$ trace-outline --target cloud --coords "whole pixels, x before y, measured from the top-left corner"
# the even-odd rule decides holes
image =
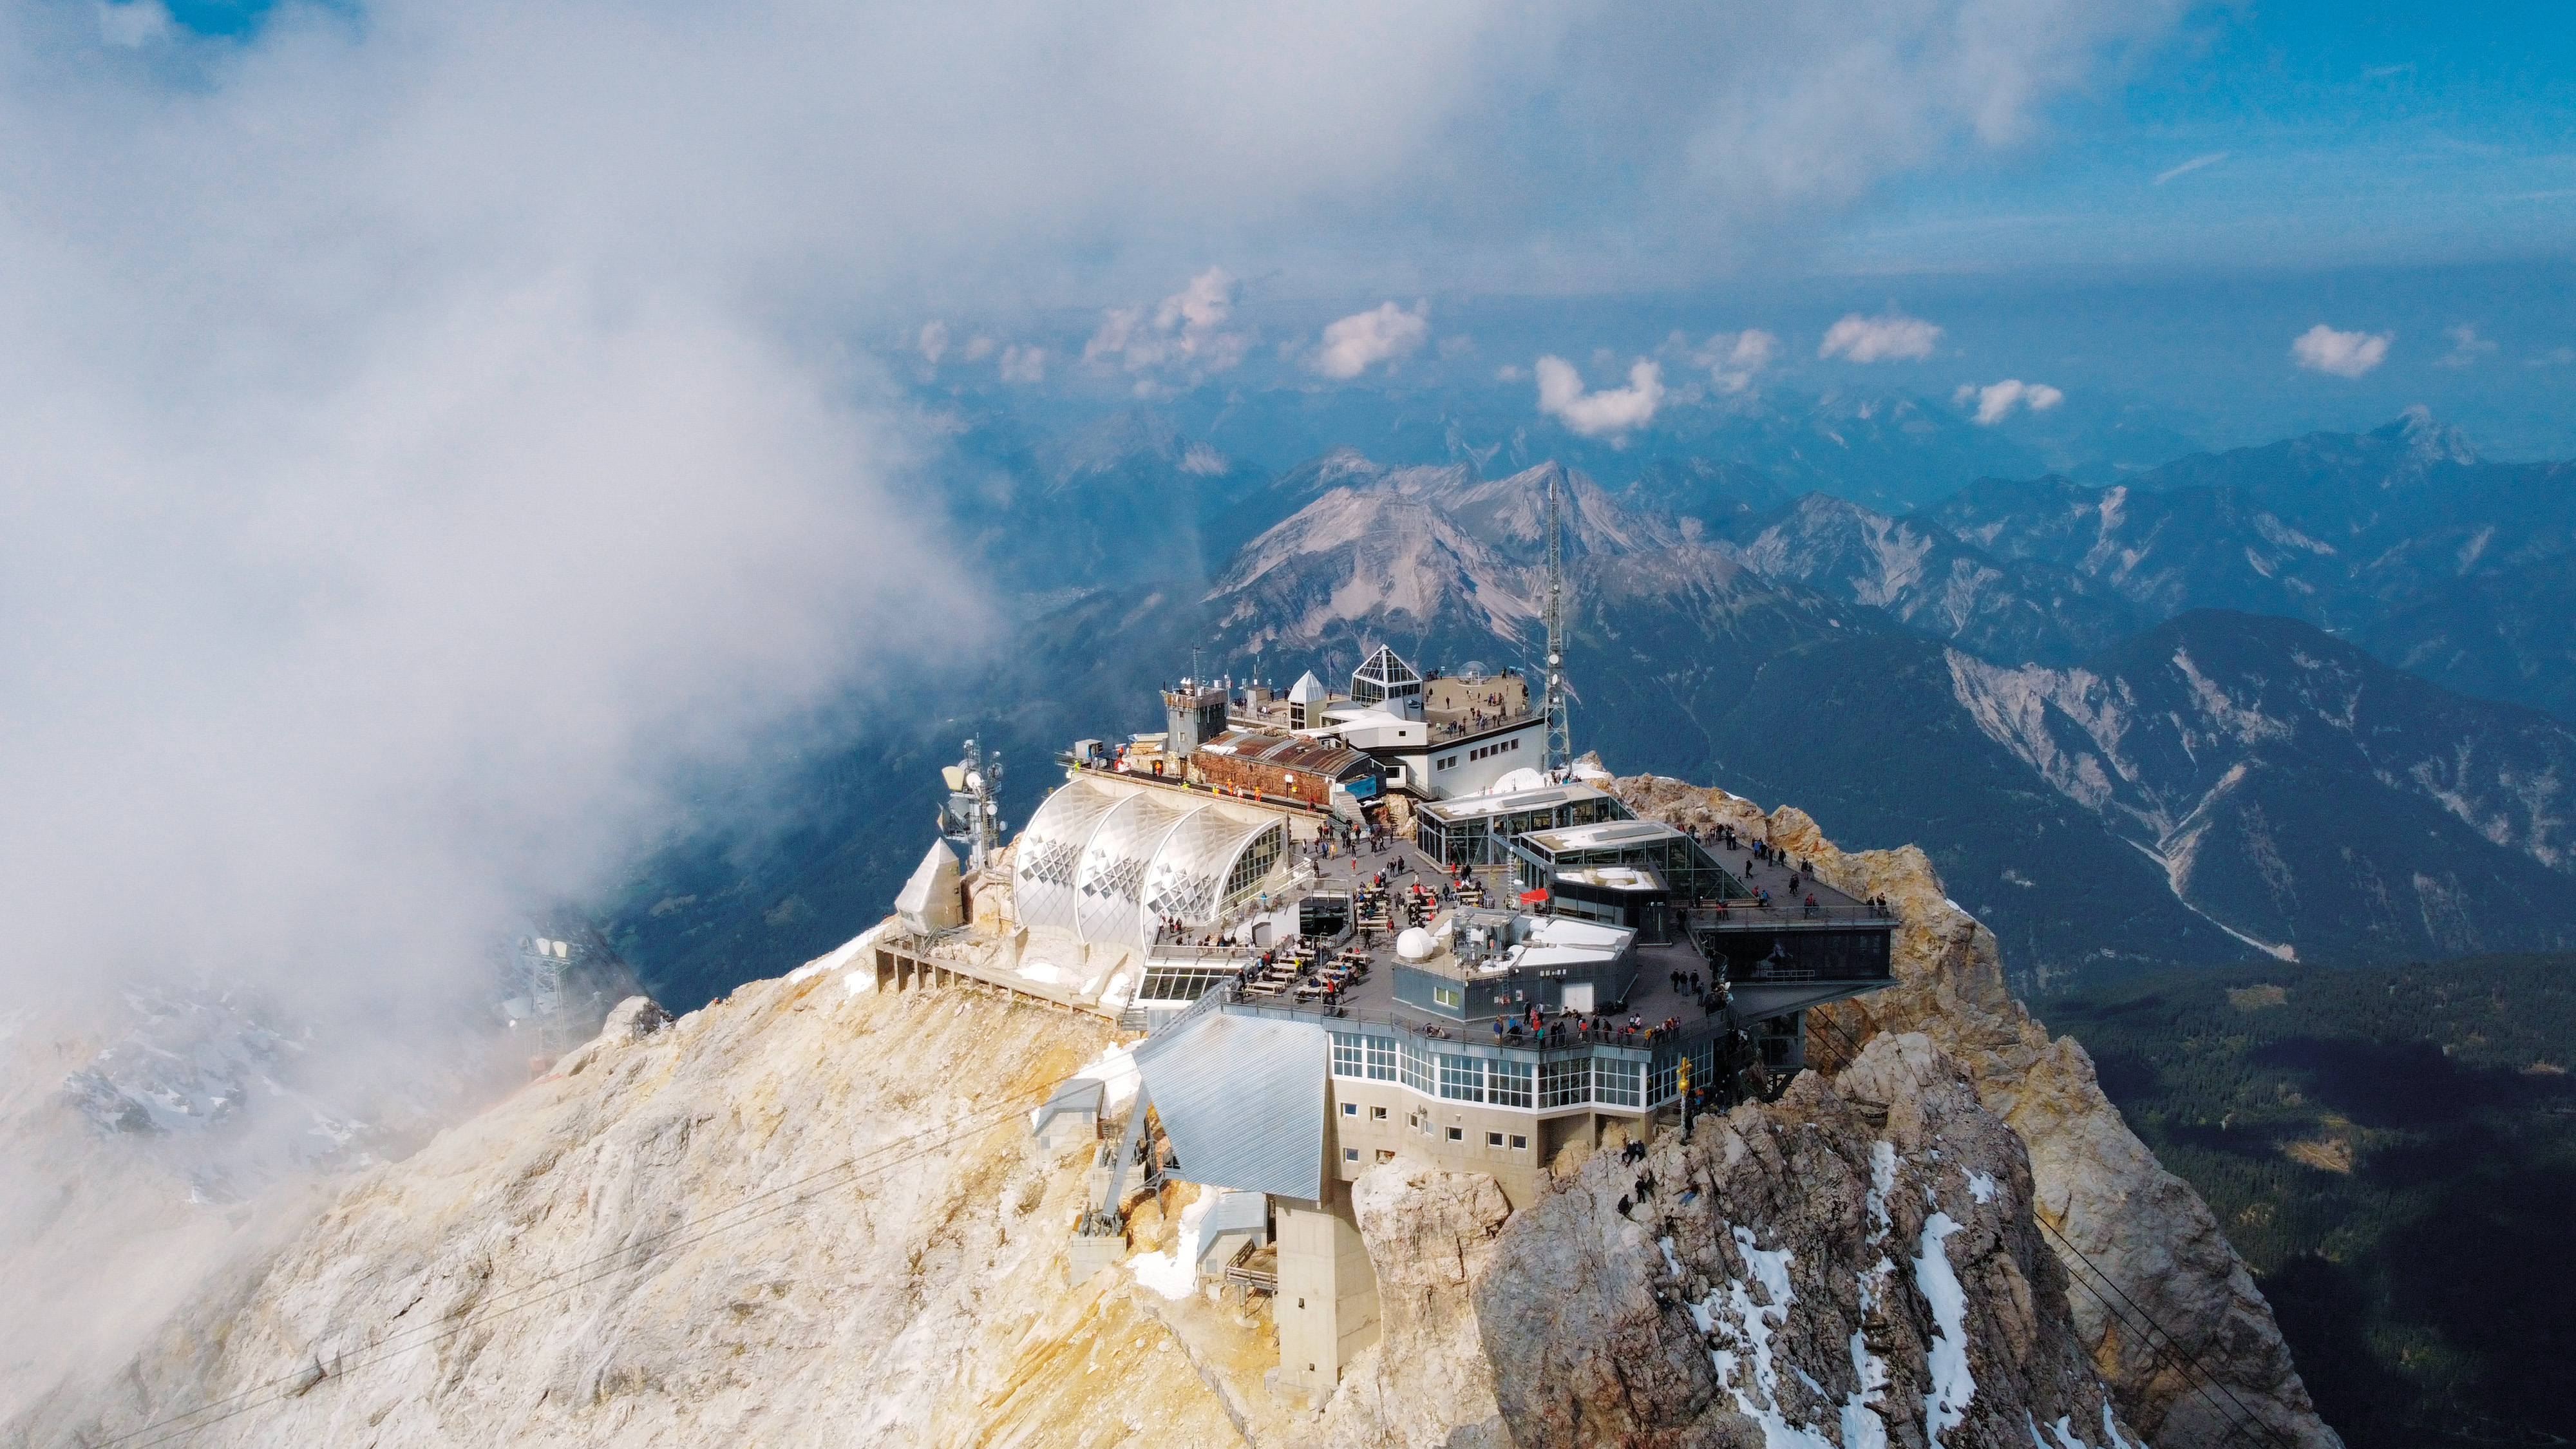
[[[1371,365],[1400,358],[1419,348],[1429,335],[1428,301],[1418,302],[1410,312],[1389,301],[1376,308],[1337,320],[1323,329],[1321,344],[1307,359],[1307,367],[1323,376],[1339,379],[1354,378]]]
[[[124,48],[137,48],[170,39],[173,19],[167,7],[158,0],[108,0],[97,7],[99,34],[107,43]]]
[[[1781,346],[1778,336],[1760,329],[1748,329],[1740,332],[1715,334],[1689,355],[1693,364],[1709,371],[1713,383],[1722,393],[1737,394],[1747,390],[1755,377],[1776,358]]]
[[[2222,151],[2193,157],[2157,175],[2152,183],[2160,187],[2177,178],[2195,171],[2218,164],[2228,159],[2232,153]]]
[[[845,345],[861,336],[948,358],[919,319],[1007,298],[1053,307],[1179,292],[1107,316],[1086,355],[1147,382],[1222,372],[1248,345],[1219,256],[1248,271],[1365,257],[1383,296],[1424,270],[1491,278],[1703,273],[1750,238],[1791,238],[1897,171],[2022,142],[2043,110],[2168,25],[2173,5],[2031,0],[2008,26],[1972,0],[1890,4],[1862,18],[1732,2],[1605,28],[1578,6],[1316,4],[1221,13],[1019,2],[913,14],[757,0],[717,8],[546,0],[396,0],[269,7],[248,35],[196,38],[157,1],[15,7],[0,71],[0,125],[13,140],[0,199],[0,427],[9,439],[0,541],[0,992],[26,1002],[145,969],[208,969],[287,985],[355,1049],[411,1030],[384,996],[477,1006],[491,932],[528,899],[598,890],[689,801],[689,772],[729,771],[811,717],[979,643],[978,595],[943,548],[900,388]],[[1661,383],[1649,365],[1624,389],[1567,403],[1569,427],[1651,417]],[[1003,348],[1007,381],[1043,379],[1046,350]],[[54,1325],[22,1314],[0,1366]]]
[[[1963,384],[1954,395],[1954,401],[1963,407],[1973,400],[1976,405],[1973,421],[1981,425],[1991,426],[2000,422],[2018,405],[2032,412],[2048,411],[2063,401],[2062,391],[2050,385],[2024,382],[2018,379],[2007,379],[1990,385]]]
[[[2355,379],[2381,365],[2395,334],[2391,333],[2369,334],[2357,331],[2343,332],[2320,323],[2293,340],[2289,353],[2300,368]]]
[[[1539,357],[1534,367],[1539,389],[1538,405],[1541,413],[1557,417],[1569,429],[1585,437],[1619,436],[1652,420],[1664,394],[1658,363],[1640,358],[1628,370],[1629,386],[1587,393],[1574,366],[1563,359],[1552,355]]]
[[[1930,357],[1943,328],[1891,311],[1870,319],[1853,312],[1834,323],[1827,331],[1816,355],[1821,359],[1841,356],[1859,364],[1890,360],[1918,360]]]
[[[2453,343],[2451,351],[2436,361],[2438,365],[2455,368],[2471,366],[2481,359],[2499,351],[2496,342],[2482,338],[2474,326],[2465,324],[2446,329],[2445,334]]]
[[[1003,350],[998,369],[1000,378],[1003,382],[1033,384],[1044,381],[1048,351],[1042,347],[1014,344]]]
[[[1084,362],[1113,364],[1132,372],[1172,368],[1197,376],[1232,368],[1240,362],[1251,341],[1248,334],[1222,331],[1232,311],[1237,279],[1220,267],[1210,267],[1150,310],[1142,306],[1110,310],[1084,349]]]
[[[1528,376],[1527,371],[1516,364],[1506,363],[1496,367],[1492,375],[1496,381],[1507,383],[1519,381]]]
[[[949,331],[944,322],[935,320],[924,325],[917,334],[916,343],[918,349],[929,364],[935,368],[949,347],[950,339]]]

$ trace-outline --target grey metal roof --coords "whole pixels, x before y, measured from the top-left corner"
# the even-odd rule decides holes
[[[1649,842],[1684,838],[1682,831],[1661,822],[1628,820],[1603,822],[1528,833],[1520,838],[1553,853],[1642,844]]]
[[[1146,1089],[1179,1158],[1178,1176],[1197,1183],[1311,1201],[1320,1197],[1324,1157],[1325,1092],[1329,1061],[1327,1033],[1318,1023],[1234,1015],[1209,1010],[1145,1039],[1134,1052]]]
[[[1104,1083],[1097,1078],[1073,1077],[1062,1082],[1038,1111],[1035,1124],[1041,1132],[1051,1118],[1060,1113],[1090,1113],[1097,1117],[1103,1101]]]

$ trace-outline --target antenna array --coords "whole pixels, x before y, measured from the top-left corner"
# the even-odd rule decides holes
[[[1571,765],[1567,702],[1563,673],[1564,652],[1562,626],[1563,567],[1560,493],[1562,468],[1551,468],[1547,481],[1547,549],[1548,595],[1545,616],[1547,640],[1547,675],[1544,699],[1546,718],[1545,768],[1553,776],[1561,776]]]
[[[951,795],[939,815],[939,829],[943,837],[967,851],[967,870],[981,870],[998,846],[1007,823],[998,816],[998,799],[1004,767],[998,752],[985,750],[975,738],[964,741],[964,758],[942,771]]]

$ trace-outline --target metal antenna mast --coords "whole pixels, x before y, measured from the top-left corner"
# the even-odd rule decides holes
[[[939,827],[943,836],[968,850],[967,869],[981,871],[991,853],[999,847],[1006,824],[997,814],[1003,767],[999,754],[983,748],[978,740],[970,739],[964,742],[964,758],[942,771],[950,792],[949,802],[940,814]]]
[[[1571,757],[1566,695],[1563,680],[1562,596],[1563,592],[1563,567],[1559,489],[1562,468],[1551,468],[1547,482],[1547,549],[1548,595],[1545,618],[1547,638],[1547,677],[1545,690],[1546,730],[1545,765],[1550,774],[1559,774],[1570,767]]]

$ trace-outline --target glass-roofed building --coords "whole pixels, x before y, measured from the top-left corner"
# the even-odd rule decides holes
[[[1448,866],[1505,865],[1512,861],[1506,845],[1512,837],[1528,832],[1631,819],[1631,812],[1617,798],[1589,785],[1565,784],[1499,794],[1475,795],[1418,804],[1415,808],[1416,843],[1431,859]]]
[[[1651,872],[1672,899],[1683,902],[1749,899],[1751,892],[1692,836],[1661,822],[1626,819],[1514,834],[1506,844],[1523,890],[1555,892],[1560,875],[1572,874],[1598,885],[1610,885],[1606,867]]]

